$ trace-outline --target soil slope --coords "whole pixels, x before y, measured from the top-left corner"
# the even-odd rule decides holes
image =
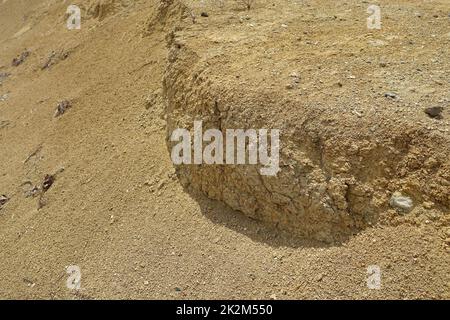
[[[450,250],[448,153],[449,129],[449,5],[445,0],[426,4],[421,1],[382,1],[384,27],[379,33],[366,30],[366,3],[351,0],[339,5],[333,1],[258,1],[248,12],[236,1],[187,2],[169,1],[76,1],[82,12],[81,30],[67,30],[66,0],[1,0],[0,9],[0,194],[0,257],[0,298],[39,298],[62,299],[145,298],[179,299],[212,298],[276,299],[299,298],[396,298],[450,298],[449,257]],[[208,117],[210,102],[222,93],[220,104],[236,108],[222,124],[227,127],[247,125],[269,128],[284,124],[289,144],[285,151],[296,150],[307,133],[316,132],[324,152],[325,169],[338,160],[337,156],[359,136],[355,148],[369,152],[350,159],[350,173],[362,163],[373,171],[361,170],[355,181],[363,180],[378,190],[372,223],[341,228],[328,234],[344,234],[343,239],[314,237],[315,232],[298,234],[263,217],[252,217],[244,206],[211,194],[193,184],[186,188],[186,176],[173,166],[166,139],[177,118],[180,124],[192,124],[191,114],[216,124],[216,118]],[[409,194],[417,207],[404,216],[387,204],[394,190]],[[183,92],[206,101],[199,110],[188,103],[184,114],[175,114],[178,105],[170,97]],[[378,265],[383,273],[381,290],[367,288],[367,266]],[[68,290],[66,266],[77,265],[81,270],[81,291]],[[384,136],[401,155],[396,158],[394,154],[362,142]],[[431,119],[422,109],[434,106],[443,106],[442,119]],[[336,197],[330,202],[338,208],[344,176],[336,175]],[[316,164],[316,139],[302,151]],[[297,88],[287,88],[295,71],[301,77]],[[304,156],[282,153],[283,164]],[[204,84],[186,81],[199,71]],[[385,92],[394,92],[398,98],[385,97]],[[355,202],[343,201],[344,211]],[[171,76],[178,72],[183,75],[177,80]]]

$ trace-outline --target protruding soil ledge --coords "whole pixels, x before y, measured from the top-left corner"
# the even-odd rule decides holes
[[[407,221],[421,222],[429,213],[447,225],[450,205],[450,114],[448,109],[449,93],[439,82],[445,82],[445,70],[449,70],[449,60],[443,57],[438,64],[430,65],[427,61],[446,50],[438,41],[426,36],[427,26],[413,25],[402,15],[396,25],[387,25],[383,33],[374,33],[345,18],[345,14],[330,1],[326,12],[312,27],[307,19],[320,13],[291,2],[273,7],[262,1],[251,11],[237,11],[232,5],[208,8],[208,17],[191,21],[192,16],[186,13],[180,24],[168,37],[170,52],[164,84],[169,152],[176,143],[169,140],[174,129],[183,128],[193,131],[194,120],[202,120],[204,129],[281,129],[280,172],[274,177],[260,175],[260,165],[178,165],[177,170],[181,182],[256,219],[266,221],[301,236],[329,242],[342,241],[359,231],[380,221],[387,223]],[[432,105],[443,106],[442,119],[431,118],[423,109]],[[405,43],[418,40],[431,43],[405,49]],[[435,34],[446,36],[443,26],[436,26]],[[398,31],[402,28],[409,28],[415,32],[405,34]],[[335,15],[342,17],[339,21],[329,18]],[[418,65],[423,67],[422,73],[417,72]],[[395,203],[408,204],[408,209]],[[395,91],[395,97],[385,93]]]

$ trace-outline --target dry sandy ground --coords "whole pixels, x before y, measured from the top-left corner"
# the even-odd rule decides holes
[[[224,205],[192,191],[187,192],[179,183],[167,149],[164,106],[161,90],[167,59],[167,36],[181,17],[184,24],[193,19],[190,15],[178,16],[178,12],[162,15],[159,1],[95,1],[78,1],[83,13],[81,30],[67,30],[66,23],[67,0],[1,0],[0,5],[0,74],[10,74],[0,78],[0,111],[0,193],[9,199],[0,208],[0,298],[95,299],[109,298],[158,299],[216,298],[279,299],[317,298],[338,299],[423,298],[450,299],[449,211],[420,216],[415,219],[379,223],[356,234],[343,243],[329,244],[300,238],[248,218]],[[398,11],[407,6],[401,18],[421,19],[433,30],[439,30],[435,51],[441,53],[433,70],[447,71],[449,42],[449,4],[445,1],[404,1],[394,6]],[[313,29],[314,21],[327,21],[331,0],[318,5],[315,1],[290,1],[290,9],[305,13]],[[349,1],[342,8],[346,18],[365,25],[367,2]],[[210,17],[200,17],[200,11],[220,14],[220,0],[202,7],[199,3],[194,8],[197,29],[206,28]],[[223,10],[248,24],[247,15],[258,20],[258,6],[247,12],[234,3],[228,3]],[[81,270],[81,291],[68,290],[66,267],[77,264]],[[374,264],[381,268],[381,290],[367,288],[367,267]],[[448,72],[438,77],[430,90],[449,92]],[[40,189],[33,195],[32,186],[42,186],[46,174],[55,175],[55,180],[45,193]],[[57,103],[65,99],[72,103],[62,116],[54,117]],[[19,66],[12,66],[11,61],[25,51],[30,53]],[[448,109],[439,125],[430,125],[431,129],[448,128]],[[449,95],[436,102],[448,107]],[[288,5],[286,1],[273,1],[273,6]],[[392,1],[381,1],[381,5],[389,6]]]

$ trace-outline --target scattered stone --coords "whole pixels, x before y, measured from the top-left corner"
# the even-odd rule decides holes
[[[43,193],[44,192],[46,192],[52,185],[53,184],[55,179],[53,175],[47,175],[49,174],[45,175],[44,180],[42,186]]]
[[[19,57],[14,58],[11,65],[16,67],[23,63],[30,54],[31,53],[27,50],[26,50],[20,54]]]
[[[395,93],[391,92],[386,92],[384,95],[385,97],[393,99],[397,99],[398,97],[399,96]]]
[[[56,64],[60,61],[64,60],[69,56],[69,52],[59,52],[52,51],[46,61],[41,68],[41,70],[47,69]]]
[[[428,108],[427,108],[423,111],[430,117],[436,119],[442,119],[443,117],[442,115],[443,107],[430,107]]]
[[[41,191],[39,187],[34,185],[33,185],[31,181],[25,181],[25,182],[20,185],[20,186],[23,190],[24,196],[27,198],[32,197],[36,197],[40,192]]]
[[[53,60],[56,55],[57,54],[53,51],[52,51],[48,59],[47,58],[47,62],[41,67],[41,71],[42,70],[49,68],[53,63]]]
[[[71,107],[71,103],[69,101],[65,100],[64,100],[60,102],[59,102],[56,109],[54,116],[55,118],[60,116],[64,114],[65,113],[67,109]]]
[[[2,209],[3,205],[5,205],[10,199],[5,195],[0,195],[0,210]]]
[[[209,16],[207,12],[201,12],[201,17],[208,17]]]
[[[23,278],[23,282],[29,287],[33,288],[35,285],[36,284],[32,281],[26,278]]]
[[[53,184],[58,174],[63,172],[64,171],[64,167],[60,167],[55,173],[51,175],[49,174],[45,175],[44,180],[40,189],[39,195],[38,206],[38,210],[42,209],[47,204],[47,200],[45,198],[45,192],[48,191]]]
[[[412,199],[406,196],[402,196],[399,192],[395,192],[392,196],[389,203],[393,207],[401,210],[405,212],[410,212],[413,207],[413,203]]]
[[[1,210],[1,206],[2,206],[8,202],[9,200],[9,198],[5,195],[0,195],[0,208]]]
[[[29,191],[25,193],[25,197],[36,197],[40,192],[40,188],[37,186],[33,186]]]
[[[8,94],[2,94],[4,95],[0,95],[0,102],[6,101],[8,97]]]

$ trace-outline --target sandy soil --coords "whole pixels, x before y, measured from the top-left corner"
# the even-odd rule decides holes
[[[450,254],[449,103],[450,6],[447,1],[379,1],[383,11],[383,29],[377,33],[366,28],[368,2],[351,0],[340,6],[333,1],[259,1],[248,11],[235,1],[186,2],[168,1],[76,1],[82,10],[81,30],[66,29],[68,1],[50,0],[0,0],[0,178],[0,204],[0,298],[45,299],[189,299],[237,298],[254,299],[386,299],[450,299]],[[395,127],[400,138],[423,129],[428,132],[412,140],[419,151],[401,159],[407,180],[397,179],[393,166],[382,167],[386,181],[375,184],[380,205],[373,207],[377,214],[373,224],[358,228],[344,241],[322,241],[278,227],[266,219],[255,219],[232,209],[228,200],[218,201],[208,198],[202,188],[186,188],[171,160],[166,139],[172,120],[166,87],[177,66],[170,60],[179,44],[181,59],[193,67],[184,69],[186,77],[199,70],[199,62],[213,65],[203,75],[214,86],[253,93],[276,94],[295,101],[285,109],[293,111],[296,99],[331,107],[336,123],[354,128],[358,126],[351,115],[360,120],[361,133],[382,116],[387,127]],[[389,194],[398,189],[411,192],[417,208],[405,216],[388,206]],[[66,267],[73,265],[81,267],[81,291],[67,289]],[[280,107],[272,113],[255,108],[246,118],[259,114],[274,121],[297,120]],[[381,288],[377,290],[367,288],[367,268],[372,264],[381,267]],[[443,107],[442,120],[429,117],[423,109],[434,106]],[[300,73],[299,92],[288,88],[290,72]],[[55,112],[62,100],[70,106],[57,118]],[[393,91],[401,98],[393,102],[384,94]],[[431,156],[439,160],[423,166],[427,171],[419,170]],[[368,77],[368,61],[377,66]],[[336,147],[328,155],[344,150]],[[264,50],[274,61],[267,62]]]

